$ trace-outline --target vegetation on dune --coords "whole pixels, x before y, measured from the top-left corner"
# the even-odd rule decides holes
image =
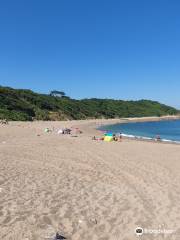
[[[148,100],[132,101],[127,101],[108,99],[88,99],[78,100],[72,99],[66,96],[64,92],[56,91],[55,90],[50,93],[50,95],[36,93],[30,90],[17,89],[13,89],[8,87],[0,87],[0,119],[15,120],[24,121],[36,119],[37,120],[61,120],[82,119],[105,118],[135,117],[151,116],[174,115],[180,113],[176,109],[157,102]]]

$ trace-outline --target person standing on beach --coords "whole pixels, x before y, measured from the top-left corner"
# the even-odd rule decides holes
[[[156,137],[156,141],[161,141],[161,139],[160,135],[157,135]]]
[[[118,141],[122,141],[122,133],[117,133],[119,134],[116,134]]]

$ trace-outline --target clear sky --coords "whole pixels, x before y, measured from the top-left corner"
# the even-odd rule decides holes
[[[47,93],[52,89],[63,90],[70,96],[74,98],[96,97],[103,98],[130,99],[153,99],[180,108],[180,100],[179,96],[180,86],[180,0],[76,0],[6,0],[0,2],[0,85],[18,88],[29,88],[36,91]]]

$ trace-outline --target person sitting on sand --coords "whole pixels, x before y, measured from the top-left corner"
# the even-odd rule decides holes
[[[118,139],[114,133],[113,135],[113,139],[114,141],[118,141]]]
[[[161,139],[160,135],[157,135],[156,137],[156,141],[161,141]]]
[[[53,132],[52,131],[52,130],[48,128],[45,128],[44,132],[47,133]]]

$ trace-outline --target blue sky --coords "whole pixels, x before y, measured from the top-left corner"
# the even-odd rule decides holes
[[[180,84],[180,0],[153,0],[149,1],[141,0],[55,0],[15,0],[7,0],[0,3],[0,85],[9,86],[17,88],[29,88],[36,91],[47,93],[52,89],[63,90],[70,96],[74,98],[96,97],[103,98],[130,99],[153,99],[180,108],[179,90]]]

